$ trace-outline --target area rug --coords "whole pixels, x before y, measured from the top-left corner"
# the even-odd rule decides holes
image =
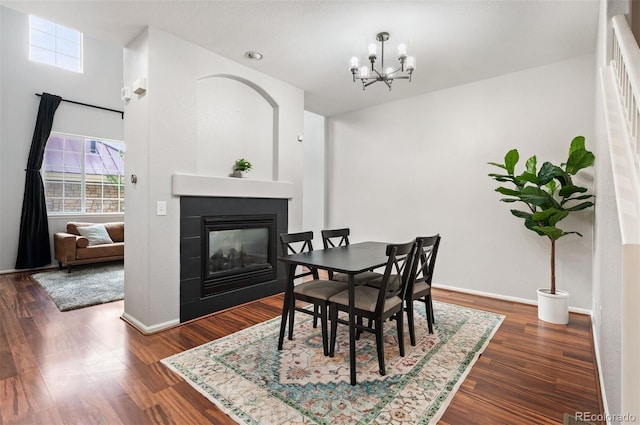
[[[31,276],[49,295],[61,312],[124,299],[124,269],[123,262],[106,264],[76,267],[69,273],[65,270],[60,270],[37,273]]]
[[[373,334],[363,334],[357,344],[357,386],[350,386],[348,327],[339,325],[335,358],[323,356],[320,329],[313,329],[311,316],[297,314],[293,341],[285,339],[283,351],[277,350],[280,317],[161,360],[164,364],[177,373],[238,423],[267,425],[300,424],[425,424],[437,422],[465,377],[504,319],[502,315],[434,301],[436,319],[434,334],[428,335],[424,306],[416,304],[416,347],[410,345],[406,329],[405,357],[399,357],[395,323],[385,323],[385,342],[386,376],[379,376],[375,340]]]

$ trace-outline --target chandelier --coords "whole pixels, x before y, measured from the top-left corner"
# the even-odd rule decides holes
[[[381,32],[376,35],[376,40],[381,43],[380,54],[380,71],[374,66],[377,59],[377,46],[374,42],[368,46],[370,68],[366,66],[359,67],[359,58],[355,56],[351,58],[350,65],[350,69],[353,76],[353,81],[361,80],[363,85],[363,90],[370,85],[380,81],[385,83],[391,92],[393,81],[397,79],[405,79],[411,81],[412,74],[415,69],[415,58],[412,56],[407,56],[407,48],[406,44],[402,44],[398,45],[397,54],[399,65],[396,69],[389,67],[385,68],[384,59],[384,44],[389,38],[389,32]]]

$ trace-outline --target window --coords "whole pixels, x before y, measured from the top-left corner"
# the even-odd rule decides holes
[[[83,38],[82,33],[32,15],[29,16],[30,27],[30,60],[55,66],[75,72],[83,72],[82,53],[82,42]]]
[[[125,145],[121,142],[52,132],[46,145],[42,171],[47,209],[49,214],[83,214],[124,213],[124,161]]]

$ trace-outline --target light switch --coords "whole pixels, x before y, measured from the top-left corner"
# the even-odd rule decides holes
[[[157,215],[160,216],[165,216],[167,215],[166,202],[167,201],[157,201]]]

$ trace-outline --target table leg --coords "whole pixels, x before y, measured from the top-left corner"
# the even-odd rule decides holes
[[[349,285],[348,289],[349,293],[349,306],[348,310],[349,316],[349,332],[350,360],[350,379],[351,385],[356,385],[356,346],[355,348],[356,340],[355,322],[354,305],[354,297],[355,277],[352,273],[349,276]]]
[[[281,319],[280,331],[278,343],[278,350],[282,350],[285,331],[286,330],[287,316],[291,321],[290,314],[291,303],[294,302],[293,297],[293,283],[296,265],[294,264],[287,264],[287,281],[285,290],[282,314]]]

